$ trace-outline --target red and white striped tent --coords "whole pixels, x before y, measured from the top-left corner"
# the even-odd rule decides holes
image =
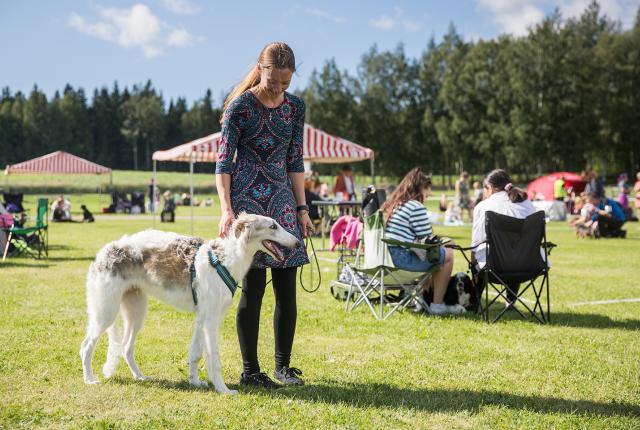
[[[5,170],[5,175],[20,174],[102,174],[108,173],[112,175],[112,169],[103,166],[66,152],[62,151],[57,151],[52,153],[13,165],[8,165]]]
[[[374,158],[374,152],[370,149],[347,140],[333,135],[305,123],[304,129],[303,156],[306,161],[318,163],[331,163],[354,162]],[[178,146],[168,150],[153,152],[153,161],[212,162],[217,162],[217,153],[222,134],[218,132]]]
[[[343,163],[371,159],[371,170],[372,182],[374,177],[374,151],[370,149],[347,140],[330,134],[305,123],[304,128],[303,157],[305,161],[320,163]],[[219,132],[180,145],[170,149],[154,152],[152,156],[153,161],[154,179],[156,175],[156,161],[167,161],[190,162],[190,195],[193,195],[193,183],[192,179],[193,169],[193,164],[199,162],[217,162],[217,153],[221,138],[221,133]],[[191,214],[191,231],[193,234],[193,208]],[[154,226],[155,224],[155,211],[154,213]]]

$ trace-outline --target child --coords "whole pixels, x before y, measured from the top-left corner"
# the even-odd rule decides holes
[[[444,225],[449,226],[459,226],[463,225],[462,214],[461,208],[457,205],[452,202],[447,205],[444,217]]]

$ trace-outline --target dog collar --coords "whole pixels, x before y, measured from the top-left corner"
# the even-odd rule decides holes
[[[224,266],[213,252],[209,248],[208,252],[209,262],[216,270],[230,291],[233,297],[238,287],[237,283],[225,266]]]

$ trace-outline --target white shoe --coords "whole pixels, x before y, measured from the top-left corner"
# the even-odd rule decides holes
[[[429,313],[433,315],[454,315],[461,314],[466,312],[466,310],[463,306],[459,305],[453,305],[451,306],[443,304],[434,304],[432,303],[429,308]]]

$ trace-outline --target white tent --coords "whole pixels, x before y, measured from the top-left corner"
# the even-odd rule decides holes
[[[342,163],[360,161],[368,159],[371,161],[371,170],[372,182],[374,177],[374,152],[370,149],[331,134],[305,123],[304,127],[303,156],[304,160],[317,163]],[[190,162],[190,188],[191,202],[193,202],[193,164],[199,162],[216,162],[218,149],[222,133],[218,132],[175,147],[167,150],[153,152],[154,185],[156,181],[157,161],[169,161]],[[191,229],[193,234],[193,207],[191,207]],[[155,211],[154,213],[154,226],[155,224]]]

